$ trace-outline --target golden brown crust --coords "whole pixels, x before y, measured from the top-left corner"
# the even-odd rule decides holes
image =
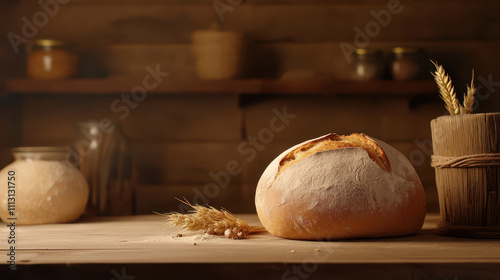
[[[257,214],[264,227],[273,235],[285,238],[311,240],[387,237],[412,234],[422,227],[425,216],[425,192],[416,171],[406,157],[390,145],[362,134],[353,134],[346,136],[330,134],[301,143],[285,151],[269,164],[258,183],[255,199]]]
[[[397,205],[390,211],[375,210],[361,214],[357,214],[347,211],[331,211],[327,212],[319,211],[303,211],[307,208],[307,203],[303,199],[299,199],[291,206],[274,208],[273,216],[259,215],[262,223],[270,233],[276,236],[289,239],[308,240],[334,240],[360,238],[367,238],[390,237],[409,235],[415,233],[421,228],[425,218],[425,194],[423,189],[420,185],[413,193],[408,194],[413,198],[404,204]],[[318,222],[313,231],[305,233],[299,230],[291,223],[286,221],[291,217],[295,217],[300,215],[305,220]],[[276,192],[271,188],[268,194],[272,199],[273,203],[279,204],[281,194]]]
[[[304,144],[290,152],[280,161],[278,175],[285,171],[285,170],[306,157],[318,152],[343,148],[358,147],[365,149],[369,155],[371,159],[375,161],[384,171],[391,172],[391,166],[386,154],[382,148],[375,141],[363,134],[354,133],[346,136],[345,135],[329,134],[323,137]]]

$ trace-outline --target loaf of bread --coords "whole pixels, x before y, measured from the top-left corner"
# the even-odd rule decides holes
[[[415,170],[406,157],[388,144],[361,134],[353,134],[346,136],[329,134],[324,136],[304,142],[288,149],[271,162],[261,177],[257,187],[255,201],[258,216],[264,227],[273,235],[285,238],[311,240],[327,240],[400,236],[415,233],[422,227],[426,211],[425,194],[420,180]]]

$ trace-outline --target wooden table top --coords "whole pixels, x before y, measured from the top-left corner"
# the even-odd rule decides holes
[[[408,263],[412,264],[455,263],[500,264],[500,240],[488,240],[448,237],[437,235],[436,230],[439,217],[435,214],[429,214],[421,231],[411,236],[381,239],[369,239],[327,242],[290,240],[278,238],[268,234],[257,235],[245,240],[233,240],[216,236],[205,236],[198,234],[186,234],[182,237],[173,237],[179,232],[177,228],[167,226],[163,217],[155,215],[95,218],[68,224],[57,224],[16,227],[16,265],[29,264],[70,264],[127,263],[143,264],[168,263],[302,263],[309,260],[317,263],[336,264],[357,264]],[[253,225],[260,225],[256,215],[238,215]],[[4,257],[9,249],[6,239],[1,238],[0,252]],[[8,236],[8,227],[4,224],[0,230],[0,236]]]

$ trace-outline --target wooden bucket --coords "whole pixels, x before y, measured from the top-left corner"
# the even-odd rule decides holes
[[[234,32],[215,30],[200,30],[194,32],[192,35],[193,46],[196,64],[196,71],[200,79],[205,80],[224,80],[237,78],[241,73],[245,56],[245,42],[242,34]]]
[[[441,216],[442,221],[439,226],[439,232],[445,235],[484,238],[500,238],[500,113],[489,113],[485,114],[469,114],[439,117],[431,121],[431,125],[433,148],[432,165],[435,169]]]

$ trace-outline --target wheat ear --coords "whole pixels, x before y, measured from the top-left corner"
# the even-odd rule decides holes
[[[187,214],[185,214],[174,212],[167,214],[155,213],[167,217],[169,223],[174,226],[177,226],[189,231],[201,231],[208,234],[217,235],[224,235],[229,238],[238,239],[246,238],[251,234],[261,233],[267,231],[262,227],[251,226],[245,221],[236,217],[228,211],[223,209],[219,210],[211,206],[204,207],[204,206],[190,204],[187,200],[178,200],[194,209]]]
[[[455,115],[460,114],[460,105],[456,96],[452,82],[450,78],[446,73],[443,67],[435,62],[431,61],[434,65],[436,67],[436,71],[432,74],[438,86],[439,90],[440,96],[445,103],[445,108],[449,111],[451,115]]]
[[[464,94],[464,113],[468,114],[473,112],[473,108],[475,99],[476,88],[474,84],[474,69],[472,72],[472,78],[470,86],[470,88],[467,84],[467,94]]]

